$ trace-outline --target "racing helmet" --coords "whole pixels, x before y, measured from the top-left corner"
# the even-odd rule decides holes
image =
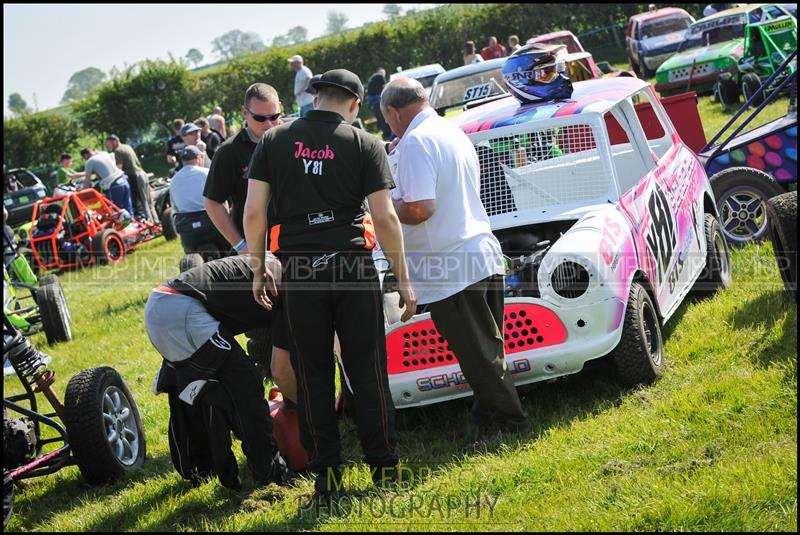
[[[569,79],[565,76],[566,66],[563,57],[566,49],[566,45],[549,45],[534,43],[522,47],[508,57],[502,68],[502,74],[507,86],[514,96],[524,103],[540,100],[566,99],[572,95],[572,85]]]

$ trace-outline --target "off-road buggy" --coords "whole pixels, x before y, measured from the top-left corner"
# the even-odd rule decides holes
[[[127,211],[118,207],[105,196],[94,189],[86,189],[40,200],[35,204],[29,240],[34,259],[41,270],[66,268],[107,263],[113,264],[122,261],[127,253],[143,243],[162,235],[162,226],[133,218]]]
[[[3,526],[7,525],[12,511],[14,482],[53,473],[66,466],[76,464],[84,478],[91,484],[103,484],[143,465],[146,451],[145,433],[134,397],[120,375],[112,368],[105,366],[85,370],[70,378],[63,403],[51,388],[57,375],[44,364],[49,358],[35,347],[4,316],[3,323],[3,349],[23,387],[24,393],[10,395],[4,386],[3,435]],[[55,412],[45,414],[38,402],[37,394],[43,394]]]

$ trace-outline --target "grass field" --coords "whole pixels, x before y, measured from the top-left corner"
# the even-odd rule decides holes
[[[732,251],[734,285],[710,299],[686,301],[664,329],[667,366],[663,379],[648,388],[620,389],[610,368],[604,364],[562,380],[520,388],[521,398],[535,428],[535,436],[523,442],[497,439],[476,450],[462,430],[469,413],[468,399],[397,412],[401,463],[418,476],[413,486],[380,495],[371,494],[367,467],[361,463],[355,429],[348,421],[341,424],[347,488],[356,497],[335,511],[301,509],[300,504],[313,488],[307,479],[288,489],[275,486],[256,487],[236,445],[245,490],[233,492],[212,481],[194,489],[172,469],[166,437],[168,406],[165,396],[154,396],[149,389],[160,361],[143,328],[143,308],[150,288],[176,274],[181,245],[159,239],[138,249],[120,265],[61,274],[73,321],[73,342],[46,347],[43,334],[31,339],[51,355],[60,378],[54,387],[62,398],[69,377],[85,367],[112,365],[123,375],[136,397],[146,428],[148,457],[142,469],[107,487],[90,487],[74,466],[24,483],[17,493],[9,531],[394,530],[608,530],[797,531],[797,308],[784,292],[769,242]],[[699,109],[708,123],[726,120],[718,104],[703,98]],[[21,390],[15,377],[4,381],[5,393]],[[768,111],[778,116],[785,110],[785,100]]]

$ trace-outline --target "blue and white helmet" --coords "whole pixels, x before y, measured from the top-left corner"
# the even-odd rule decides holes
[[[563,58],[566,49],[565,45],[548,45],[533,43],[520,48],[509,57],[504,64],[502,70],[503,77],[509,90],[521,101],[526,103],[541,100],[550,100],[570,98],[572,93],[572,85],[569,79],[565,76],[566,64]]]

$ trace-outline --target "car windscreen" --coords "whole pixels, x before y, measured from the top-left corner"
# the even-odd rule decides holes
[[[434,88],[431,98],[431,106],[437,110],[444,110],[454,107],[462,106],[468,102],[502,94],[507,92],[501,69],[499,68],[488,71],[480,72],[438,83]]]
[[[691,23],[690,19],[685,16],[676,15],[676,16],[665,17],[644,22],[641,31],[641,38],[645,39],[669,33],[682,31],[688,28]]]
[[[35,176],[30,172],[26,170],[18,170],[16,171],[5,173],[4,179],[5,191],[9,193],[25,188],[29,188],[37,185],[39,182]]]
[[[711,20],[698,22],[691,26],[685,35],[685,39],[679,48],[678,52],[715,44],[744,37],[744,30],[746,22],[746,14],[738,14],[729,16],[717,18]]]

